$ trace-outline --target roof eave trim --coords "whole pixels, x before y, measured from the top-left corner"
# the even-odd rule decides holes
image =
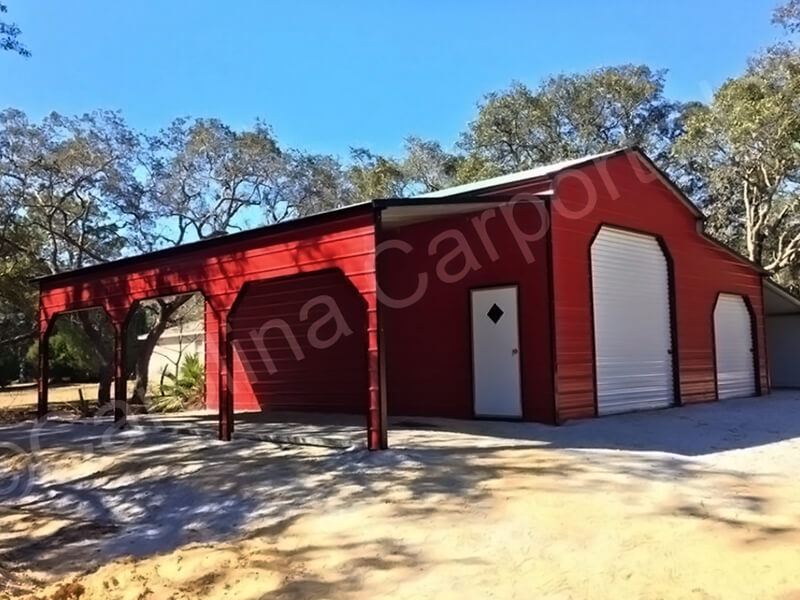
[[[482,204],[494,202],[501,203],[505,199],[494,198],[478,195],[474,193],[468,193],[455,196],[430,197],[394,198],[389,198],[377,199],[373,201],[376,208],[380,210],[387,208],[429,206],[455,204]],[[510,188],[523,186],[531,183],[545,181],[550,178],[537,178],[539,179],[521,182],[508,186]],[[531,193],[534,195],[550,195],[553,193],[552,189],[543,190]],[[507,189],[505,185],[502,189]]]

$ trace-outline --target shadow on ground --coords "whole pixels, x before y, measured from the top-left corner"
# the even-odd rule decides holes
[[[635,494],[648,485],[667,484],[682,492],[695,490],[699,496],[722,496],[736,503],[736,518],[707,504],[688,501],[670,508],[671,514],[694,519],[708,519],[737,530],[745,528],[756,538],[795,531],[794,525],[776,527],[751,518],[769,512],[769,499],[753,489],[769,489],[755,473],[718,467],[686,458],[725,450],[746,448],[800,436],[800,402],[795,394],[786,394],[764,399],[735,401],[587,421],[557,428],[527,424],[432,421],[397,427],[392,434],[394,449],[386,452],[293,447],[243,440],[226,443],[202,437],[141,430],[118,432],[109,425],[30,424],[0,427],[0,465],[16,451],[33,452],[34,462],[25,486],[3,500],[0,515],[6,533],[0,537],[0,565],[27,565],[52,576],[93,568],[123,556],[149,557],[190,544],[258,537],[280,538],[288,527],[303,515],[384,502],[391,503],[395,515],[422,527],[438,511],[488,503],[502,481],[504,494]],[[418,565],[415,550],[397,544],[390,554],[376,554],[374,569]],[[39,522],[52,523],[34,536],[13,534],[29,530]],[[344,571],[339,586],[358,586],[358,581]],[[287,584],[286,597],[292,597],[301,573]],[[316,595],[333,594],[321,580]],[[336,550],[297,547],[292,553]],[[618,452],[614,450],[657,451],[651,452]],[[304,590],[317,584],[305,581]],[[389,539],[379,547],[392,547]]]
[[[686,456],[699,456],[726,451],[755,447],[800,437],[800,391],[780,391],[765,397],[738,399],[576,421],[559,426],[514,422],[457,420],[398,416],[389,418],[389,443],[394,449],[412,450],[416,448],[447,447],[459,443],[456,433],[485,438],[489,444],[506,440],[565,449],[601,449],[662,452]],[[364,447],[366,440],[366,418],[360,415],[243,412],[236,414],[235,436],[245,439],[308,441],[320,445]],[[148,415],[136,417],[138,424],[166,426],[210,436],[217,436],[218,415],[209,411],[163,415]]]

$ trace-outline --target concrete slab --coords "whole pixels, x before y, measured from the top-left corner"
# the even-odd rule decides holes
[[[461,448],[477,444],[483,447],[547,447],[567,449],[603,449],[668,453],[687,456],[704,456],[737,449],[775,443],[787,438],[800,438],[800,391],[781,390],[764,397],[738,399],[576,421],[557,427],[532,423],[441,419],[413,417],[390,417],[389,422],[389,447],[396,450]],[[358,415],[293,413],[268,413],[249,412],[236,414],[234,439],[272,442],[279,445],[300,445],[339,449],[357,449],[366,447],[366,418]],[[134,416],[129,420],[133,426],[217,438],[218,414],[214,411],[193,411],[184,413]],[[86,422],[97,423],[97,418]]]
[[[346,449],[366,446],[366,418],[356,415],[273,412],[275,413],[243,412],[235,414],[234,438],[273,442],[279,444],[291,444]],[[144,415],[134,418],[133,423],[140,426],[167,428],[175,431],[217,436],[218,426],[218,413],[214,411],[194,411],[184,413],[153,415]]]

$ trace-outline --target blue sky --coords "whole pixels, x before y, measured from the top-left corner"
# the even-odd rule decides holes
[[[780,37],[781,32],[769,23],[775,0],[674,0],[655,4],[640,0],[481,1],[473,0],[340,1],[140,0],[131,3],[107,0],[8,0],[8,18],[23,28],[23,41],[34,54],[28,60],[8,53],[0,53],[0,107],[14,106],[37,118],[52,110],[70,114],[98,108],[120,109],[133,127],[154,131],[179,115],[217,117],[239,128],[260,117],[272,125],[283,145],[346,156],[349,146],[366,146],[381,153],[398,153],[405,135],[417,135],[451,145],[476,111],[476,103],[484,93],[507,86],[514,79],[534,85],[545,75],[629,62],[669,69],[668,92],[674,98],[707,100],[716,87],[742,70],[749,55]]]

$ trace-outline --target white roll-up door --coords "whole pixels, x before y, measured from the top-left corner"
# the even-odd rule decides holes
[[[591,249],[596,371],[598,411],[600,415],[670,406],[674,402],[669,277],[667,260],[657,239],[651,236],[605,227],[598,234]]]
[[[728,294],[720,294],[714,312],[714,324],[718,397],[721,399],[752,396],[756,394],[754,352],[751,315],[744,300],[740,295]]]

